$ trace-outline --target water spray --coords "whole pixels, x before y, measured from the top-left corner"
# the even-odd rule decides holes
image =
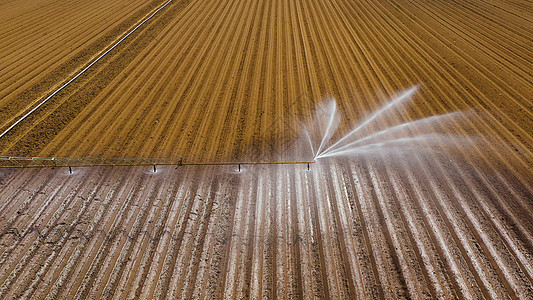
[[[315,148],[309,128],[306,124],[299,123],[304,136],[311,149],[313,156],[313,162],[320,158],[354,155],[370,153],[377,151],[393,151],[402,148],[407,148],[414,149],[413,145],[420,149],[421,143],[426,145],[433,144],[437,144],[444,141],[448,141],[450,137],[446,135],[435,133],[425,133],[412,136],[394,136],[394,134],[411,129],[415,129],[425,131],[425,129],[432,128],[430,124],[458,117],[461,112],[455,112],[427,117],[397,125],[369,134],[365,136],[361,136],[362,129],[368,127],[372,122],[388,113],[393,109],[411,99],[418,89],[418,85],[407,89],[399,93],[391,99],[391,101],[379,109],[358,125],[336,141],[330,142],[331,138],[336,132],[339,122],[339,116],[335,99],[328,98],[326,104],[318,104],[313,125],[321,134],[319,146]]]

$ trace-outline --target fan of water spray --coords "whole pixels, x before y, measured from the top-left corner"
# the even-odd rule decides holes
[[[392,112],[402,104],[411,99],[418,89],[418,86],[414,86],[397,94],[385,105],[379,109],[347,133],[336,140],[331,140],[338,128],[340,119],[335,98],[327,98],[317,107],[315,115],[311,123],[307,125],[301,124],[304,137],[310,147],[315,160],[328,157],[355,155],[380,151],[381,153],[389,151],[397,151],[401,149],[411,149],[419,142],[430,144],[436,142],[441,143],[455,138],[447,135],[436,133],[424,133],[435,124],[457,117],[459,112],[455,112],[442,115],[438,115],[399,124],[374,132],[368,133],[369,126],[376,120]],[[406,132],[418,132],[413,136],[405,136]]]

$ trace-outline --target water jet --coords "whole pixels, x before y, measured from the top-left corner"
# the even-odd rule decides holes
[[[340,123],[340,115],[337,108],[336,99],[327,97],[324,102],[318,104],[313,118],[309,125],[299,122],[303,136],[311,150],[313,161],[326,158],[369,154],[376,153],[391,153],[401,150],[416,150],[427,149],[432,146],[453,143],[459,141],[456,137],[434,131],[434,125],[453,120],[463,115],[463,111],[431,116],[394,125],[366,133],[371,125],[375,125],[375,121],[379,120],[410,100],[417,92],[419,86],[413,86],[393,96],[389,102],[374,112],[339,138],[332,140]]]

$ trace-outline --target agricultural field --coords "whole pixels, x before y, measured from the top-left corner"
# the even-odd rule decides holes
[[[533,4],[524,0],[464,1],[233,0],[217,1],[52,1],[13,0],[0,2],[0,157],[41,157],[73,162],[56,167],[22,168],[15,161],[0,159],[0,197],[0,299],[133,298],[272,298],[390,299],[395,298],[532,298],[533,290]],[[107,162],[132,159],[132,166],[79,166],[96,159]],[[351,148],[334,146],[354,131],[360,135]]]

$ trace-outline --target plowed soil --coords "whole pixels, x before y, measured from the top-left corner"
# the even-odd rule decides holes
[[[311,165],[273,165],[247,166],[239,173],[236,166],[158,167],[156,174],[148,167],[93,167],[69,169],[0,169],[0,298],[220,298],[480,298],[527,298],[533,296],[533,135],[533,5],[527,1],[409,1],[246,1],[242,0],[208,1],[184,0],[170,3],[80,77],[0,139],[0,156],[183,158],[186,162],[271,161],[310,160],[308,151],[300,143],[295,120],[306,120],[326,95],[336,97],[343,119],[339,132],[345,132],[398,91],[419,84],[418,94],[394,116],[374,122],[373,129],[443,113],[462,110],[465,124],[435,124],[442,133],[467,135],[474,142],[463,145],[454,140],[454,151],[409,152],[401,156],[376,155],[323,160]],[[167,1],[43,1],[13,0],[0,3],[0,131],[6,129]]]

